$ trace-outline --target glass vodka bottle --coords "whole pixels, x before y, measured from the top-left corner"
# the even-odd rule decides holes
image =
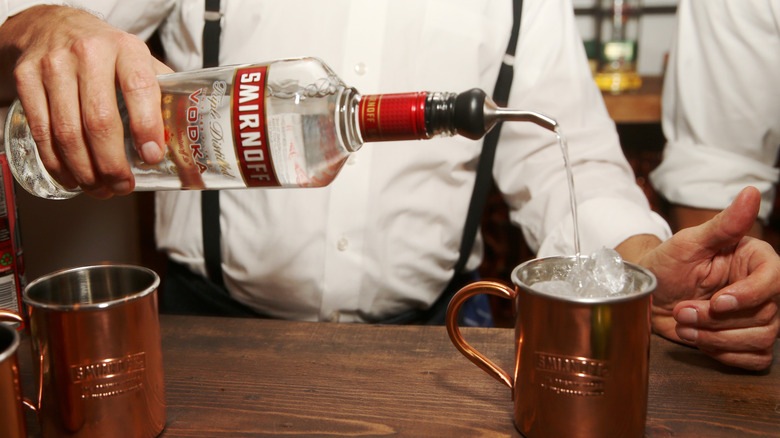
[[[422,92],[361,96],[355,89],[345,85],[327,65],[315,58],[297,58],[258,64],[218,67],[159,76],[167,151],[162,162],[150,165],[140,159],[129,133],[127,115],[120,98],[120,109],[125,127],[125,151],[134,174],[136,191],[226,189],[257,187],[322,187],[334,179],[349,156],[367,142],[425,139],[458,134],[475,139],[480,138],[499,120],[531,121],[553,131],[558,123],[542,114],[498,108],[481,90],[473,89],[464,93]],[[51,177],[41,163],[20,103],[16,100],[7,115],[4,140],[12,171],[20,185],[36,196],[52,199],[67,199],[81,192],[64,188]]]

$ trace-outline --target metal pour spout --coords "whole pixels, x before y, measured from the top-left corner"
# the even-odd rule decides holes
[[[499,121],[518,121],[535,123],[541,127],[553,132],[558,132],[559,128],[558,122],[554,119],[544,114],[532,111],[517,110],[499,107],[491,99],[486,98],[484,104],[484,122],[486,130],[490,129]]]

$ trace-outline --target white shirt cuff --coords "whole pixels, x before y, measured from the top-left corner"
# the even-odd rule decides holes
[[[663,163],[649,175],[653,185],[669,202],[695,208],[721,210],[729,206],[741,190],[748,186],[754,186],[762,193],[762,199],[758,217],[762,220],[766,220],[771,212],[775,195],[775,184],[780,176],[778,169],[741,154],[717,148],[690,144],[670,142],[665,147]]]
[[[667,223],[660,215],[630,201],[615,198],[605,199],[601,198],[587,201],[578,206],[580,245],[581,254],[588,255],[602,247],[613,248],[632,236],[643,234],[650,234],[656,236],[663,241],[671,237],[672,233]],[[556,255],[574,255],[574,235],[571,214],[559,224],[541,244],[537,254],[541,257]]]

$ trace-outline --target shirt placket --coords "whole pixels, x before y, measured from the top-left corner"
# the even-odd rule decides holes
[[[320,316],[322,320],[337,322],[342,321],[349,322],[359,320],[353,311],[346,315],[341,309],[359,309],[359,298],[364,270],[364,229],[369,217],[369,200],[371,157],[371,144],[351,155],[341,172],[331,185],[330,199],[327,217],[326,245]],[[350,6],[344,58],[338,73],[346,83],[357,88],[377,91],[379,84],[379,74],[384,33],[383,20],[376,19],[386,7],[386,2],[372,2],[354,1]]]

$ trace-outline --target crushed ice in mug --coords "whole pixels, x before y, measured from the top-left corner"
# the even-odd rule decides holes
[[[614,249],[602,248],[593,253],[587,258],[582,258],[580,264],[575,263],[571,269],[555,273],[550,280],[536,283],[530,286],[539,292],[551,295],[570,297],[581,297],[590,298],[615,296],[624,294],[627,277],[621,256]]]

